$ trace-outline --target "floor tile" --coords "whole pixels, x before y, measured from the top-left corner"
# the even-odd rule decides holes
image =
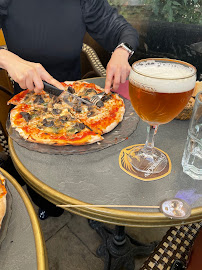
[[[95,230],[94,230],[89,226],[88,221],[86,218],[80,217],[76,215],[73,215],[72,219],[68,222],[68,226],[71,231],[78,236],[81,241],[86,245],[93,254],[96,254],[96,251],[99,246],[101,243],[102,242],[100,237]]]
[[[67,211],[66,211],[59,217],[50,217],[42,221],[39,219],[46,243],[49,262],[49,270],[56,270],[103,270],[104,268],[103,258],[98,258],[96,254],[96,250],[102,242],[100,236],[90,227],[86,218],[75,215]],[[160,241],[170,227],[156,228],[131,228],[127,227],[125,232],[135,239],[144,243],[149,243],[155,241]],[[135,257],[135,270],[139,270],[147,257]],[[38,211],[38,207],[33,203],[36,214]],[[25,185],[23,188],[27,194],[27,191]],[[111,229],[115,226],[109,225]]]
[[[48,217],[47,219],[43,220],[39,220],[44,237],[45,241],[49,239],[51,237],[56,234],[58,230],[62,228],[64,225],[68,223],[72,216],[70,212],[66,211],[64,211],[64,213],[59,217]],[[27,191],[26,186],[23,186],[23,188],[27,194],[30,199],[35,210],[37,215],[38,215],[38,206],[35,205],[32,201]]]
[[[71,214],[66,211],[59,217],[50,217],[45,220],[41,220],[39,219],[42,231],[43,231],[45,241],[47,240],[56,234],[58,231],[59,230],[66,225],[71,218]]]
[[[151,228],[131,228],[127,227],[126,229],[126,233],[127,233],[132,237],[141,242],[145,243],[149,243],[155,241],[160,241],[169,229],[169,227]]]
[[[67,270],[65,269],[72,270],[103,270],[103,262],[90,251],[79,238],[79,237],[70,230],[66,224],[65,226],[46,242],[48,258],[49,258],[49,269],[52,270]]]

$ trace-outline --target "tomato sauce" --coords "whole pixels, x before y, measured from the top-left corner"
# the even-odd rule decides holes
[[[0,198],[1,198],[6,194],[7,194],[6,188],[5,187],[1,179],[0,180],[0,189],[1,193],[0,194]]]

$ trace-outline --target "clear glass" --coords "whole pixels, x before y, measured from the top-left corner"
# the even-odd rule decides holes
[[[162,58],[151,58],[149,59],[145,59],[138,61],[133,64],[129,78],[129,89],[130,99],[134,109],[141,119],[149,124],[147,131],[147,137],[145,145],[141,146],[135,146],[129,154],[128,159],[132,166],[137,170],[142,172],[159,173],[167,166],[168,162],[166,155],[154,147],[154,137],[160,124],[164,124],[169,122],[172,120],[181,112],[188,102],[193,92],[196,81],[196,71],[195,67],[188,63],[176,60]]]
[[[195,99],[195,103],[188,131],[188,134],[182,160],[182,165],[184,173],[185,173],[194,179],[198,180],[202,180],[202,92],[199,92],[196,97]]]

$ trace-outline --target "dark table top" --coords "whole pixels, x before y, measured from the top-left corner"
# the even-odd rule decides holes
[[[181,161],[187,135],[189,121],[174,120],[168,124],[160,126],[155,139],[155,146],[163,150],[170,156],[172,164],[172,170],[170,174],[164,178],[149,182],[145,182],[135,178],[125,173],[119,166],[119,155],[121,150],[129,145],[144,143],[146,139],[146,123],[140,120],[133,134],[126,140],[103,150],[85,154],[61,155],[51,155],[28,150],[10,139],[9,144],[12,158],[23,178],[40,194],[51,201],[57,204],[79,204],[83,203],[94,204],[106,204],[146,206],[159,206],[163,200],[176,197],[185,199],[191,204],[192,210],[192,216],[186,220],[173,220],[166,217],[160,213],[158,209],[126,208],[115,209],[107,208],[82,208],[67,209],[80,215],[105,222],[130,226],[159,226],[172,225],[197,221],[202,218],[202,182],[194,180],[182,172]],[[98,78],[96,79],[88,80],[102,86],[104,85],[104,78]]]

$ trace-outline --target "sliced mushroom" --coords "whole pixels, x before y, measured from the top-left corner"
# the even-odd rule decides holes
[[[97,93],[94,89],[90,88],[85,88],[85,95],[91,94],[92,96],[92,94],[96,95]]]
[[[111,96],[109,95],[105,95],[100,99],[104,102],[105,102],[111,99]]]
[[[40,96],[42,95],[37,95],[34,101],[33,102],[33,103],[42,104],[44,103],[44,99]]]
[[[83,130],[85,127],[86,126],[82,123],[79,123],[78,126],[80,130]]]
[[[57,115],[61,113],[63,111],[60,109],[56,109],[58,108],[52,110],[53,115],[54,114]]]
[[[47,119],[43,119],[43,122],[42,122],[45,127],[53,127],[54,125],[54,121],[50,120],[51,121],[47,121]]]
[[[31,118],[30,114],[26,112],[20,112],[20,113],[27,123],[28,122],[29,122]]]
[[[76,135],[78,133],[85,128],[85,125],[82,123],[78,123],[74,126],[75,132]]]
[[[69,92],[73,94],[75,93],[75,89],[73,87],[69,86],[67,90]]]
[[[82,111],[81,107],[79,106],[74,106],[74,108],[72,109],[74,109],[76,113],[81,113]]]
[[[102,100],[101,100],[97,102],[96,105],[96,106],[100,108],[104,106],[104,104]]]
[[[66,115],[68,116],[64,115],[60,117],[59,118],[59,122],[60,120],[63,124],[64,123],[68,121],[74,120],[75,118],[70,115]]]
[[[89,117],[91,117],[95,115],[95,112],[94,111],[90,111],[87,115]]]

